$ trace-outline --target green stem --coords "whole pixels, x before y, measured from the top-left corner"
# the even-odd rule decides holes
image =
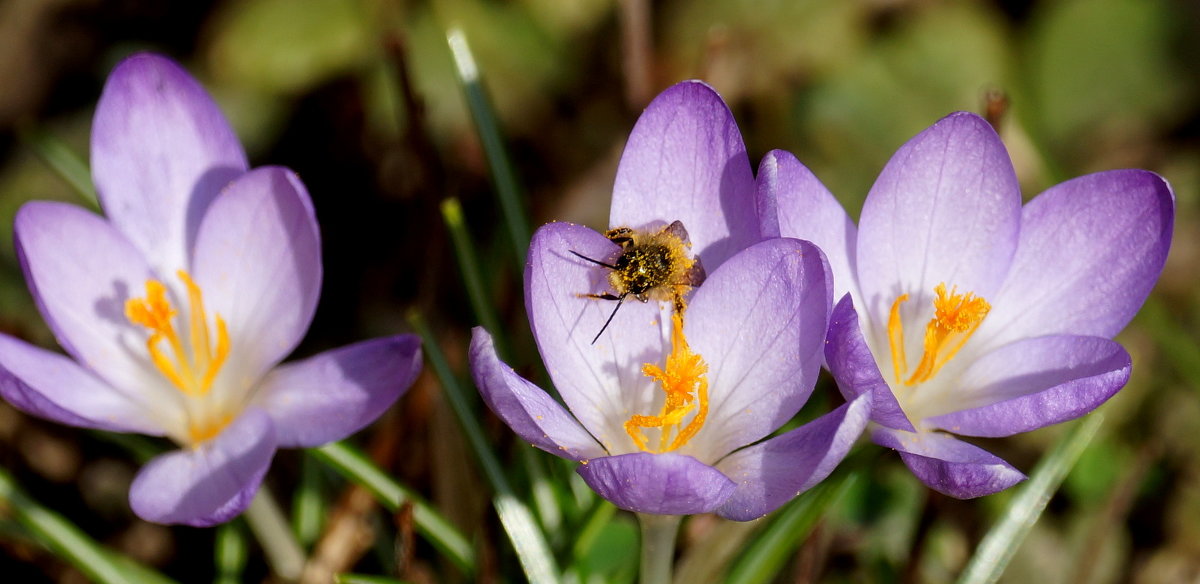
[[[640,571],[641,575],[640,584],[671,584],[676,540],[682,516],[676,515],[659,515],[639,513],[637,515],[641,528],[642,542]]]
[[[244,514],[247,523],[262,547],[263,551],[275,574],[283,581],[290,582],[298,580],[307,560],[304,551],[297,540],[288,520],[269,491],[264,487],[259,490]]]

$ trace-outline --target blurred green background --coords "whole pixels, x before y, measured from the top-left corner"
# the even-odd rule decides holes
[[[454,72],[445,30],[460,26],[476,54],[534,225],[564,219],[604,229],[616,163],[637,114],[655,93],[680,79],[704,78],[729,101],[754,161],[773,148],[792,150],[855,213],[879,170],[899,144],[952,110],[992,111],[1028,198],[1064,179],[1104,169],[1135,167],[1158,171],[1172,183],[1177,197],[1176,235],[1167,268],[1148,304],[1120,339],[1135,357],[1131,383],[1102,409],[1106,421],[1005,574],[1008,582],[1196,582],[1200,580],[1200,297],[1194,270],[1200,260],[1200,4],[1192,0],[663,0],[233,0],[222,2],[157,2],[149,0],[6,0],[0,4],[0,330],[49,347],[55,344],[32,304],[13,254],[12,214],[32,198],[84,202],[56,166],[86,159],[92,111],[108,70],[129,53],[149,49],[178,59],[212,92],[244,141],[253,164],[281,164],[297,170],[313,196],[324,239],[325,282],[316,320],[298,355],[381,334],[406,331],[405,311],[417,310],[432,324],[452,364],[462,372],[472,315],[438,206],[448,196],[460,199],[519,370],[537,377],[537,359],[524,318],[519,271],[500,222],[487,161]],[[963,503],[927,492],[893,456],[880,456],[787,562],[776,582],[952,582],[1011,493]],[[0,462],[40,501],[66,515],[93,537],[186,583],[212,580],[213,531],[151,525],[132,518],[125,497],[137,464],[121,438],[47,424],[0,405]],[[480,582],[521,581],[518,567],[489,506],[490,496],[430,373],[384,419],[357,439],[385,469],[426,496],[475,540],[481,559]],[[307,543],[329,570],[309,577],[344,570],[401,575],[414,582],[455,581],[455,575],[423,542],[398,546],[391,518],[301,452],[281,452],[266,484],[289,507],[294,484],[314,485],[326,503]],[[637,537],[631,516],[607,514],[586,549],[572,546],[585,519],[569,509],[555,522],[554,550],[575,562],[579,581],[629,582]],[[759,526],[696,516],[681,535],[680,578],[715,579]],[[82,582],[84,577],[31,540],[0,506],[0,572],[15,582]],[[527,447],[488,414],[484,427],[503,456],[556,478],[554,497],[572,497],[571,469]],[[1049,428],[984,445],[1028,472],[1065,429]],[[244,581],[272,579],[253,544]],[[836,392],[824,378],[809,412],[836,404]],[[516,479],[524,493],[537,481]]]

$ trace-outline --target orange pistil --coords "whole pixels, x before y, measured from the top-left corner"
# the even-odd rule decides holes
[[[214,315],[216,332],[215,347],[211,338],[201,291],[185,271],[181,270],[176,273],[187,289],[189,309],[188,331],[189,348],[185,346],[172,321],[177,313],[166,296],[166,287],[159,281],[149,279],[146,283],[146,297],[127,299],[124,312],[131,323],[145,327],[151,332],[146,344],[152,362],[167,380],[180,391],[190,396],[203,396],[209,392],[217,374],[230,353],[230,342],[225,322],[220,315]],[[165,340],[170,353],[165,352],[160,345]]]
[[[986,300],[971,293],[958,294],[955,286],[948,293],[944,282],[935,286],[934,316],[926,326],[923,355],[913,374],[906,381],[903,377],[908,370],[903,343],[903,327],[899,313],[900,305],[908,299],[908,294],[903,294],[896,299],[892,306],[888,322],[888,336],[896,382],[911,386],[927,381],[936,375],[939,370],[954,357],[979,326],[990,310],[990,305]]]
[[[623,426],[640,450],[651,452],[669,452],[682,447],[702,428],[708,413],[708,383],[705,377],[707,365],[699,354],[692,352],[683,333],[683,310],[676,309],[672,316],[673,327],[671,336],[672,350],[666,359],[665,368],[649,363],[644,364],[642,370],[644,374],[658,382],[667,394],[660,414],[656,416],[632,415]],[[648,440],[642,432],[642,428],[661,428],[660,446],[653,450],[648,447]],[[683,417],[696,408],[696,415],[672,440],[671,436],[682,422]]]

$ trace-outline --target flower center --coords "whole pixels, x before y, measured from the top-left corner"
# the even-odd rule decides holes
[[[643,364],[642,372],[660,384],[667,395],[660,413],[655,416],[633,415],[624,424],[625,429],[640,450],[659,453],[673,451],[685,445],[702,428],[708,412],[708,383],[705,377],[707,365],[699,354],[692,352],[683,333],[683,311],[682,304],[672,313],[671,353],[667,357],[663,369],[651,363]],[[661,432],[658,449],[648,448],[648,440],[643,432],[643,428],[659,428]],[[684,416],[696,408],[696,415],[684,428],[678,429]]]
[[[888,337],[896,383],[910,386],[929,381],[960,350],[986,317],[991,307],[986,300],[971,293],[958,294],[956,285],[947,293],[945,282],[935,286],[934,315],[926,326],[924,338],[924,351],[921,359],[912,375],[905,379],[908,369],[904,346],[903,324],[900,315],[900,305],[909,300],[909,294],[902,294],[893,302],[888,321]]]
[[[188,299],[188,320],[179,328],[186,328],[186,338],[174,324],[177,312],[168,299],[166,285],[156,280],[148,280],[145,285],[146,293],[144,298],[132,298],[126,301],[125,314],[131,323],[145,327],[150,333],[145,344],[151,360],[160,373],[176,388],[188,397],[199,398],[209,395],[216,376],[230,353],[230,342],[225,322],[219,314],[214,314],[215,339],[212,338],[201,291],[186,271],[178,270],[177,275],[186,288]],[[187,434],[194,445],[216,436],[226,426],[232,417],[225,415],[203,417],[189,422]]]

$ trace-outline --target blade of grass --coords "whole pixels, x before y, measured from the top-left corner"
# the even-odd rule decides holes
[[[292,513],[292,529],[301,545],[308,549],[319,538],[325,513],[325,505],[319,489],[320,478],[318,466],[311,456],[303,456],[301,463],[301,471],[300,480],[293,496]]]
[[[1037,521],[1051,498],[1095,435],[1103,420],[1104,416],[1094,413],[1075,425],[1039,463],[1030,476],[1028,481],[1013,498],[999,520],[982,540],[959,580],[959,584],[973,584],[994,583],[999,579],[1024,539]]]
[[[479,322],[484,328],[493,333],[498,353],[504,358],[509,356],[503,334],[499,334],[501,328],[494,302],[490,301],[473,243],[465,225],[461,206],[457,198],[451,197],[444,200],[441,205],[441,213],[449,230],[471,306]]]
[[[335,575],[335,584],[406,584],[406,581],[386,577],[358,574],[343,573]]]
[[[336,442],[308,451],[312,455],[350,480],[366,488],[390,511],[395,512],[403,502],[413,503],[413,519],[418,531],[448,559],[468,576],[476,571],[475,556],[471,544],[460,532],[426,502],[412,491],[395,481],[373,463],[365,454],[345,442]]]
[[[36,155],[69,184],[92,209],[96,210],[100,209],[96,193],[93,187],[88,165],[64,142],[52,133],[32,128],[24,128],[18,132],[21,139]]]
[[[119,584],[164,583],[172,581],[148,568],[102,547],[67,519],[37,503],[22,491],[7,470],[0,468],[0,500],[8,504],[15,519],[25,530],[59,557],[70,563],[92,581],[104,584]]]
[[[243,581],[243,573],[246,565],[247,551],[247,539],[239,522],[230,522],[217,527],[214,548],[215,562],[217,570],[216,584],[237,584]]]
[[[441,381],[447,399],[459,420],[471,446],[496,494],[493,503],[499,518],[512,543],[528,579],[535,584],[558,582],[558,570],[545,538],[529,508],[517,497],[502,469],[500,462],[490,448],[472,408],[471,401],[455,375],[428,326],[417,312],[409,312],[408,319],[411,326],[422,337],[425,354]]]
[[[446,36],[453,56],[456,73],[472,116],[491,170],[501,210],[514,256],[516,269],[523,270],[527,246],[531,236],[531,230],[512,164],[505,147],[498,119],[482,85],[479,70],[462,28],[451,26]]]
[[[859,476],[856,472],[832,476],[801,495],[778,511],[770,523],[745,551],[731,569],[725,584],[760,584],[772,581],[789,558],[793,556],[798,546],[809,534],[828,509],[838,501],[850,488]]]

